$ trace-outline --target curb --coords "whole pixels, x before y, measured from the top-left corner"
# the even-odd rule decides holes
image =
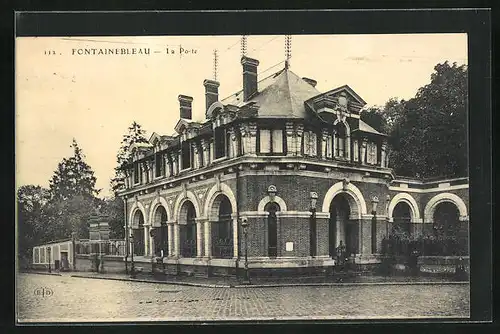
[[[21,272],[19,273],[34,274],[41,275],[58,276],[63,276],[62,274],[58,273],[54,273],[38,272]]]
[[[190,286],[198,287],[213,288],[229,288],[235,286],[227,285],[208,284],[200,283],[181,282],[173,281],[162,281],[142,279],[125,278],[111,277],[98,277],[94,276],[76,275],[71,275],[69,276],[79,278],[100,279],[105,280],[126,281],[146,283],[167,284],[173,285]]]
[[[293,283],[271,284],[232,285],[211,284],[171,281],[161,281],[142,279],[123,278],[113,277],[102,277],[79,275],[71,275],[69,276],[79,278],[100,279],[107,280],[126,281],[146,283],[167,284],[173,285],[188,286],[211,288],[265,288],[288,287],[320,287],[353,286],[375,286],[398,285],[466,285],[470,283],[467,281],[431,282],[361,282],[331,283]]]

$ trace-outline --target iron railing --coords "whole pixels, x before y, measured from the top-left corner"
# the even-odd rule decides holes
[[[382,241],[382,252],[384,255],[403,256],[410,256],[416,252],[420,256],[465,256],[469,254],[467,238],[459,238],[451,236],[438,237],[432,236],[425,236],[416,238],[394,237],[384,238]]]
[[[184,257],[189,258],[196,257],[196,240],[194,239],[186,239],[188,240],[184,240],[181,245],[181,256]]]
[[[93,240],[79,240],[75,242],[75,250],[76,254],[101,254],[115,256],[126,256],[126,244],[125,240],[107,240],[103,241]]]

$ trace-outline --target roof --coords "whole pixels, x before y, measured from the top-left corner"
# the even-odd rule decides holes
[[[305,101],[322,93],[287,68],[265,78],[258,82],[258,92],[246,102],[243,101],[243,97],[242,90],[220,101],[225,105],[232,104],[240,107],[251,102],[255,102],[259,106],[258,117],[269,118],[306,118],[306,110],[304,104]]]
[[[359,131],[376,134],[379,135],[386,136],[385,134],[381,133],[360,119],[359,121],[359,125],[358,129],[353,130],[355,131],[357,130]]]

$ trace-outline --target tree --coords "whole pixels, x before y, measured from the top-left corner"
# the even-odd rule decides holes
[[[383,107],[377,106],[372,106],[367,109],[362,111],[360,118],[366,123],[371,126],[376,130],[382,133],[386,134],[390,134],[392,131],[394,126],[398,123],[403,112],[405,100],[399,100],[394,97],[389,99]]]
[[[402,101],[398,104],[394,103],[392,107],[397,115],[392,126],[389,139],[392,150],[391,161],[396,174],[407,176],[425,177],[448,176],[453,177],[466,176],[468,172],[467,145],[467,115],[466,111],[467,95],[467,69],[465,65],[450,64],[447,62],[436,65],[429,84],[419,89],[415,97],[407,101]]]
[[[110,230],[110,239],[122,239],[125,237],[124,224],[124,207],[123,200],[117,196],[113,198],[103,200],[102,213],[107,214]]]
[[[45,237],[46,232],[44,222],[45,218],[44,209],[50,197],[49,190],[37,185],[26,185],[20,187],[17,192],[17,209],[18,217],[17,221],[18,235],[18,253],[20,257],[30,257],[32,247],[40,243]]]
[[[84,160],[85,156],[79,146],[74,138],[71,146],[75,152],[71,158],[64,158],[59,164],[54,174],[49,182],[51,195],[55,199],[66,200],[75,196],[80,195],[92,198],[98,194],[100,191],[95,189],[96,179],[93,171],[89,165]]]
[[[117,154],[117,166],[115,169],[115,176],[111,179],[110,184],[111,189],[116,196],[117,192],[124,188],[124,180],[125,176],[123,171],[119,168],[124,164],[130,160],[131,154],[130,149],[133,144],[138,143],[147,143],[148,141],[145,136],[146,136],[146,131],[142,129],[141,125],[134,121],[128,129],[128,131],[123,137],[120,148]]]

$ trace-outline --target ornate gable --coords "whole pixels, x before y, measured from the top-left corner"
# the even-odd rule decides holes
[[[339,118],[344,118],[350,114],[354,114],[359,115],[360,111],[367,103],[347,85],[344,85],[314,97],[305,102],[318,114],[326,113],[327,114],[335,114]]]

